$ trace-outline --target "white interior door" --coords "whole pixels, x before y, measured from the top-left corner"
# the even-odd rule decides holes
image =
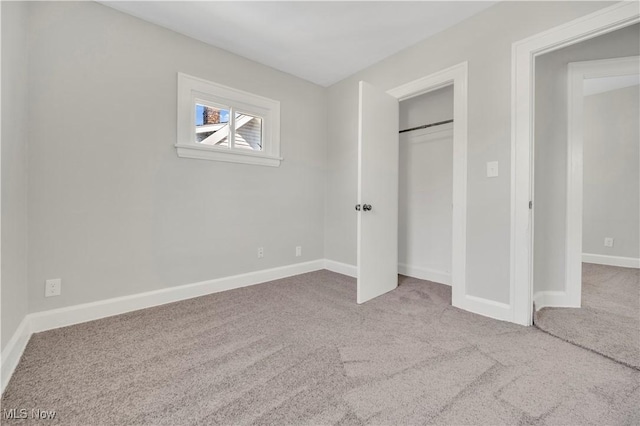
[[[397,274],[398,254],[398,205],[399,103],[396,98],[361,80],[359,87],[358,181],[357,228],[357,265],[358,269],[357,288],[357,303],[363,303],[396,288],[398,280]]]

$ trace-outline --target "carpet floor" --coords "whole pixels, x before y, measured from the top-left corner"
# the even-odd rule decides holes
[[[640,270],[636,269],[590,264],[584,263],[582,269],[583,279],[581,308],[544,308],[535,313],[535,325],[542,330],[567,341],[589,349],[640,370]]]
[[[318,271],[268,283],[188,300],[33,335],[1,401],[3,409],[17,408],[55,410],[56,418],[46,423],[71,425],[124,424],[184,425],[191,424],[259,425],[466,424],[551,424],[640,425],[640,372],[537,330],[487,318],[451,307],[450,287],[401,276],[399,288],[363,305],[356,305],[356,280],[327,271]]]

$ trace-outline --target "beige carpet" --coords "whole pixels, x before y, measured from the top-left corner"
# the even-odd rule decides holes
[[[632,367],[640,370],[640,269],[626,268],[583,263],[582,308],[544,308],[535,313],[535,325],[544,331],[570,342],[597,352]]]
[[[636,425],[640,423],[640,372],[565,342],[531,327],[527,328],[478,316],[451,307],[449,287],[402,277],[400,288],[361,306],[355,304],[355,280],[325,270],[256,286],[221,293],[34,335],[2,399],[2,407],[57,410],[53,425],[136,424],[178,425],[195,424],[264,425],[303,424],[316,425],[405,424],[555,424]]]

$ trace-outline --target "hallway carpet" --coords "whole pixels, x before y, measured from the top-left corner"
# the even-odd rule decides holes
[[[33,335],[2,399],[2,409],[17,408],[55,410],[57,414],[52,424],[79,425],[151,424],[158,425],[215,424],[306,425],[529,424],[564,424],[627,425],[640,424],[640,372],[536,330],[490,319],[451,307],[450,287],[401,276],[398,289],[362,305],[356,305],[356,280],[328,271],[319,271],[268,283],[170,304]]]
[[[640,269],[635,269],[583,263],[582,308],[544,308],[535,313],[535,323],[540,329],[569,342],[605,355],[624,364],[640,370]]]

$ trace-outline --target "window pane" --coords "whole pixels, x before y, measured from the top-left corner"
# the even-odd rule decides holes
[[[207,145],[223,147],[229,147],[229,110],[225,109],[202,105],[203,104],[196,104],[195,109],[195,130],[196,142]]]
[[[234,148],[247,149],[261,151],[263,143],[262,132],[262,118],[253,116],[242,112],[236,112],[235,117],[235,135]]]

